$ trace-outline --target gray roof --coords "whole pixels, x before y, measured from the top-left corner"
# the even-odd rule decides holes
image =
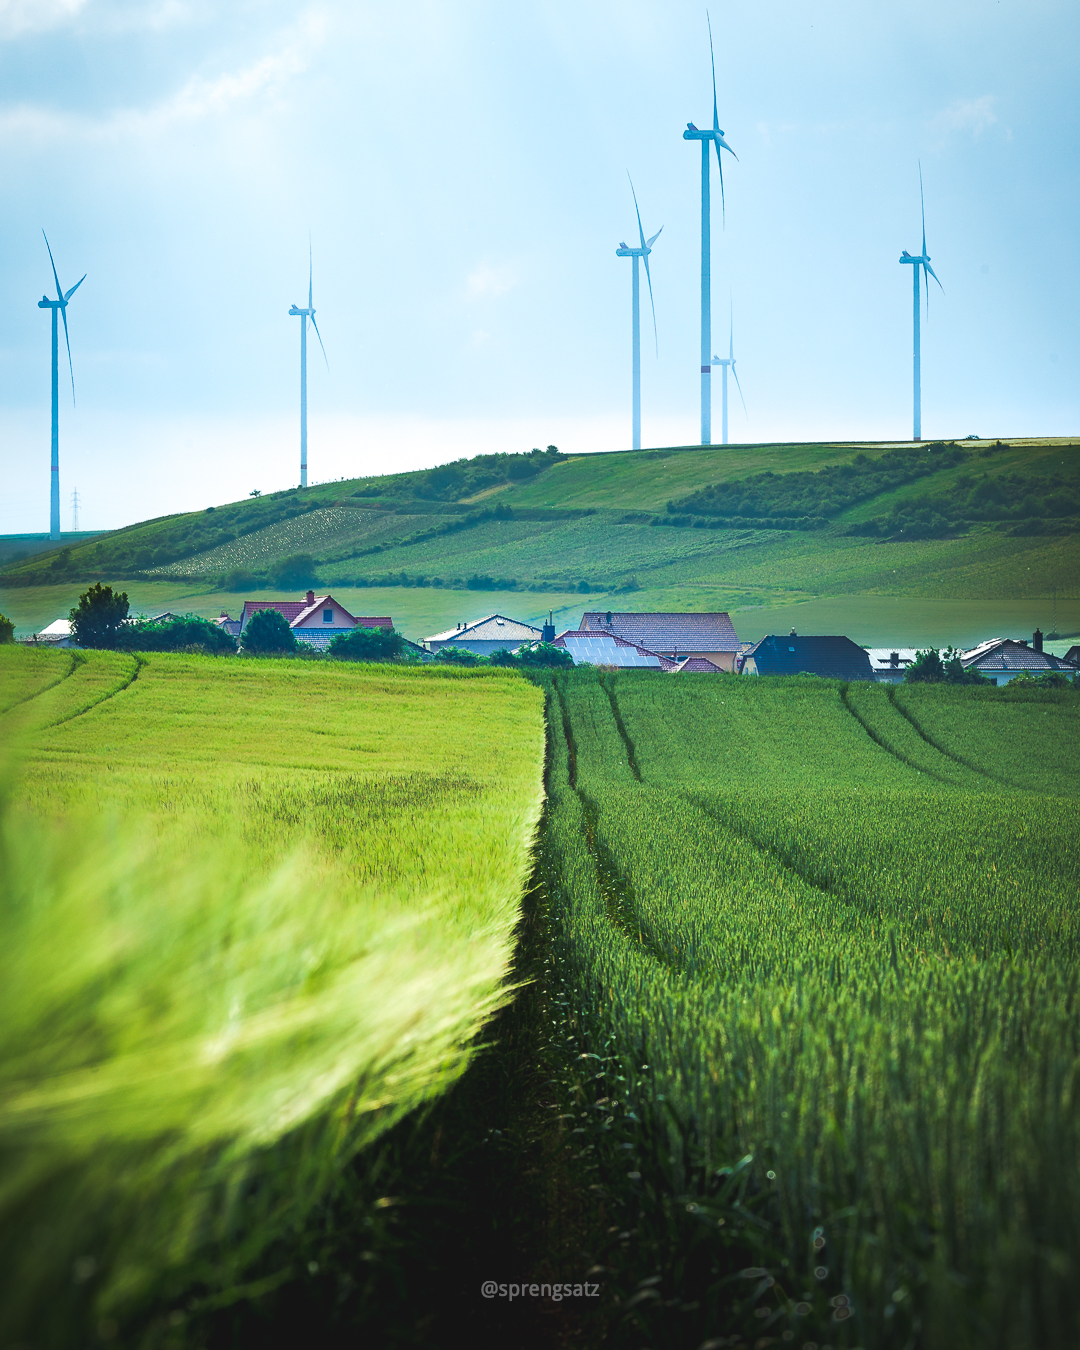
[[[1061,670],[1071,674],[1077,667],[1049,653],[1038,651],[1022,642],[1006,639],[997,639],[981,644],[964,655],[961,660],[965,668],[974,668],[982,672],[997,672],[1020,671],[1042,672]]]
[[[803,673],[841,680],[873,680],[874,674],[867,652],[845,636],[807,636],[791,634],[766,636],[743,658],[744,663],[752,657],[759,675],[791,675]]]
[[[698,613],[670,612],[626,612],[599,611],[583,613],[580,629],[588,631],[607,631],[655,652],[692,651],[738,651],[740,642],[727,612]]]
[[[898,659],[897,663],[901,668],[910,664],[915,660],[918,648],[895,646],[893,647],[873,647],[866,650],[872,666],[875,670],[885,670],[893,668],[892,656],[895,652]]]
[[[504,641],[517,645],[524,641],[539,640],[542,634],[541,628],[498,614],[492,614],[474,622],[427,637],[424,641],[447,643],[458,641]]]

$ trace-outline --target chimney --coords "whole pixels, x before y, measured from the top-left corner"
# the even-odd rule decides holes
[[[309,605],[313,604],[315,598],[313,590],[308,590],[306,594],[306,603]]]
[[[1042,652],[1043,648],[1043,633],[1037,628],[1033,634],[1032,645],[1035,651]]]
[[[555,630],[552,617],[553,611],[549,611],[549,618],[548,623],[542,626],[541,642],[547,644],[554,641],[555,634]]]
[[[893,650],[890,654],[890,665],[893,667],[899,667],[899,652]]]
[[[797,635],[796,630],[793,626],[789,635],[791,637],[796,637]]]

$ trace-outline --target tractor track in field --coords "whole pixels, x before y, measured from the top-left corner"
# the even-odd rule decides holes
[[[53,722],[47,723],[42,729],[51,729],[76,719],[80,717],[129,688],[135,681],[145,663],[141,657],[133,654],[134,668],[129,678],[122,683],[109,690],[85,706]]]
[[[942,745],[929,735],[913,715],[898,702],[895,689],[889,685],[886,695],[891,705],[912,727],[922,740],[947,758],[967,769],[1015,791],[1024,790],[1003,777],[973,763]]]
[[[947,786],[956,786],[951,780],[932,770],[923,768],[890,744],[879,732],[875,730],[850,701],[848,685],[842,682],[839,692],[841,701],[846,710],[862,728],[872,741],[894,758],[919,774],[923,774]]]
[[[67,670],[55,679],[36,690],[16,700],[6,708],[0,716],[6,715],[15,709],[38,698],[50,690],[55,688],[73,675],[78,666],[85,660],[78,653],[72,652]]]

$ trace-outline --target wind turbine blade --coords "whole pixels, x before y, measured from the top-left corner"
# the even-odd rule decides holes
[[[732,361],[731,370],[736,383],[744,411],[744,413],[748,418],[748,413],[743,395],[736,371],[734,361]]]
[[[925,223],[925,208],[923,184],[923,179],[921,169],[921,159],[919,165],[920,189],[920,196],[922,220],[922,255],[924,258],[927,254],[926,246]]]
[[[329,371],[328,360],[323,343],[314,317],[314,313],[311,313],[309,317],[319,342],[323,354],[327,369]]]
[[[657,238],[662,231],[663,226],[653,236],[646,241],[646,247],[651,248]]]
[[[47,236],[43,229],[43,234],[47,247],[56,285],[58,299],[63,300],[63,293],[59,281],[55,264]]]
[[[642,250],[647,248],[641,221],[640,213],[632,180],[628,172],[628,178],[630,181],[639,230],[639,237]]]
[[[714,139],[714,144],[716,147],[716,154],[719,168],[721,192],[722,204],[722,225],[726,227],[726,204],[725,200],[721,157],[719,144]]]
[[[66,312],[66,308],[61,306],[60,311],[63,322],[69,365],[73,399],[73,407],[75,403],[75,394],[73,373],[73,369]]]
[[[69,300],[85,279],[87,274],[83,274],[85,275],[71,288],[63,296],[65,302]]]
[[[731,361],[733,373],[734,373],[733,336],[733,303],[729,301],[729,361]]]
[[[930,276],[932,276],[943,291],[943,285],[937,277],[929,263],[930,262],[925,262],[923,265]]]
[[[655,311],[648,260],[647,252],[642,259],[644,263],[648,284],[654,329],[654,344],[657,356],[658,358],[658,340]]]
[[[313,306],[312,293],[312,257],[311,240],[309,235],[309,284],[308,307],[311,310]]]
[[[707,20],[709,33],[710,49],[710,54],[712,73],[713,98],[714,106],[713,131],[719,131],[719,123],[718,118],[714,52],[712,32],[711,31],[711,20],[707,10]]]

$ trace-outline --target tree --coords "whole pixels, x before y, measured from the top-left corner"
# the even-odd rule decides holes
[[[314,558],[308,554],[298,554],[286,557],[279,562],[273,572],[274,584],[283,589],[300,589],[315,583],[316,566]]]
[[[574,666],[573,657],[568,650],[550,643],[541,642],[519,649],[518,658],[520,665],[525,668],[568,668]]]
[[[405,651],[405,638],[393,629],[357,627],[346,633],[339,634],[332,639],[328,649],[329,655],[336,659],[373,662],[391,662],[400,660]]]
[[[937,649],[917,650],[915,660],[906,668],[903,681],[912,683],[927,682],[939,682],[944,680],[944,668]]]
[[[124,592],[114,592],[110,586],[96,583],[80,596],[78,605],[70,611],[72,636],[77,646],[88,648],[114,648],[117,644],[117,634],[129,611],[128,595]]]
[[[13,643],[14,623],[0,612],[0,644]]]
[[[989,684],[989,680],[981,672],[974,668],[965,668],[962,663],[960,650],[950,648],[945,651],[945,660],[943,664],[944,678],[947,683],[964,685],[977,684]]]
[[[279,611],[272,609],[257,610],[249,620],[241,636],[242,645],[245,652],[260,653],[280,653],[295,652],[297,648],[297,640],[287,621]]]

